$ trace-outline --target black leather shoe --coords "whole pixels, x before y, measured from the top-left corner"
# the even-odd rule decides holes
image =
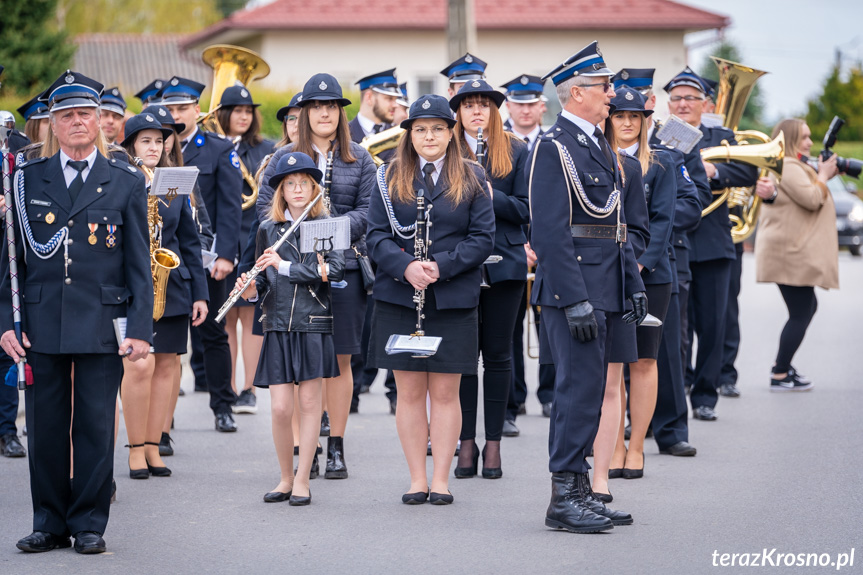
[[[644,455],[642,455],[643,460],[642,462],[642,466],[640,469],[628,468],[624,466],[622,470],[622,475],[621,475],[623,479],[633,479],[642,478],[644,474],[644,463],[645,465]]]
[[[474,450],[472,460],[472,465],[469,467],[456,467],[454,470],[454,477],[461,479],[474,477],[477,475],[479,454],[479,449],[474,442],[473,447]]]
[[[402,499],[402,503],[409,505],[417,505],[425,503],[429,496],[429,491],[425,492],[421,492],[409,493],[403,494]]]
[[[292,492],[283,493],[285,492],[272,491],[265,494],[263,498],[264,502],[268,503],[279,502],[283,502],[291,497]]]
[[[611,493],[604,494],[606,493],[593,492],[593,495],[595,498],[603,503],[610,503],[613,501],[613,497]]]
[[[172,473],[170,469],[166,466],[160,467],[151,466],[147,461],[147,467],[150,474],[157,477],[170,477]],[[145,442],[145,445],[159,446],[159,443],[151,442]]]
[[[218,432],[236,432],[237,428],[236,424],[231,413],[220,413],[216,415],[215,422],[215,427]]]
[[[19,439],[18,438],[17,433],[12,432],[0,437],[0,452],[4,457],[13,458],[20,458],[26,456],[26,452]]]
[[[323,437],[328,437],[330,434],[330,422],[329,417],[327,411],[323,411],[321,418],[320,434],[319,435]]]
[[[348,472],[344,458],[344,453],[343,438],[331,436],[328,438],[327,457],[327,461],[324,479],[343,479],[348,477]]]
[[[633,523],[633,519],[631,515],[625,512],[612,510],[605,506],[604,502],[598,499],[593,492],[590,483],[589,474],[587,472],[578,474],[578,482],[581,497],[584,503],[594,514],[610,519],[614,526],[629,525]]]
[[[725,383],[720,386],[719,393],[721,396],[733,398],[740,397],[741,394],[735,383]]]
[[[517,410],[517,415],[526,415],[526,404],[522,403],[518,405]]]
[[[162,432],[160,441],[159,446],[159,455],[163,457],[168,456],[172,456],[174,452],[172,445],[172,439],[168,433]]]
[[[718,418],[716,413],[712,407],[706,406],[699,406],[693,409],[693,417],[700,420],[707,421],[714,421]]]
[[[623,469],[621,468],[616,468],[612,469],[609,469],[608,473],[608,477],[609,479],[620,478],[622,477],[622,473]]]
[[[491,468],[485,466],[485,446],[482,451],[483,459],[483,465],[481,473],[483,478],[492,479],[496,479],[501,478],[503,474],[501,467]]]
[[[289,500],[289,506],[306,506],[310,505],[311,501],[311,493],[309,493],[309,496],[305,497],[290,495]]]
[[[80,554],[98,554],[106,551],[106,545],[104,540],[99,533],[83,531],[74,535],[75,539],[74,547],[76,552]]]
[[[454,499],[453,495],[449,492],[445,494],[441,493],[431,492],[429,496],[429,503],[433,505],[448,505],[453,503]]]
[[[132,469],[130,465],[129,475],[131,479],[141,480],[149,478],[150,472],[148,468]],[[124,446],[130,449],[144,447],[144,443],[139,444],[127,444]]]
[[[577,474],[570,472],[552,473],[552,493],[545,520],[545,525],[550,528],[565,530],[575,533],[596,533],[613,529],[614,525],[611,519],[596,514],[586,505],[579,491]]]
[[[30,553],[36,553],[45,552],[60,548],[68,548],[72,545],[68,536],[63,537],[46,532],[38,531],[34,532],[18,541],[16,545],[19,550]]]
[[[549,418],[551,414],[552,402],[542,403],[542,413],[543,417]]]
[[[506,437],[516,437],[520,435],[520,430],[516,425],[514,421],[509,420],[505,420],[503,426],[502,435]]]
[[[667,448],[661,448],[659,453],[675,456],[695,456],[697,451],[695,447],[685,441],[680,441]]]

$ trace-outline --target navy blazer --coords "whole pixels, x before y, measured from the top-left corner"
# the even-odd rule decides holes
[[[223,137],[209,132],[203,132],[199,130],[191,141],[187,144],[183,153],[184,165],[197,167],[200,172],[197,180],[216,239],[214,251],[222,258],[234,262],[239,255],[240,245],[240,231],[242,219],[241,194],[243,187],[242,177],[234,148],[230,141]]]
[[[68,276],[65,271],[64,245],[47,260],[37,256],[21,233],[19,211],[15,207],[16,245],[19,284],[23,305],[23,327],[35,352],[49,354],[117,353],[119,348],[114,331],[113,318],[127,317],[127,337],[153,342],[153,288],[150,264],[146,193],[144,177],[136,167],[98,155],[73,205],[62,172],[59,153],[49,158],[39,158],[21,164],[16,172],[15,187],[23,177],[25,208],[35,242],[45,243],[64,227],[68,227]],[[0,289],[6,302],[12,301],[7,245],[3,242],[3,275]],[[7,304],[0,315],[3,332],[13,329],[12,308]],[[115,226],[113,241],[109,241],[108,225]],[[93,225],[94,244],[89,242]]]
[[[493,208],[482,169],[474,162],[463,160],[475,172],[481,189],[470,191],[472,197],[455,206],[445,193],[447,186],[444,175],[439,178],[431,194],[426,193],[426,206],[433,206],[429,214],[429,258],[438,264],[440,278],[429,286],[433,293],[437,309],[467,309],[476,307],[479,302],[481,277],[480,266],[492,252],[494,243],[495,221]],[[370,200],[366,240],[370,257],[377,266],[373,296],[377,300],[413,308],[414,288],[404,278],[405,269],[414,259],[414,240],[402,238],[394,234],[380,189],[376,189]],[[392,202],[396,220],[404,227],[416,222],[417,211],[415,202],[408,203]],[[418,167],[414,182],[414,189],[426,189]]]
[[[247,142],[240,141],[237,151],[240,158],[253,177],[256,175],[259,166],[264,157],[273,152],[275,148],[274,142],[268,140],[264,140],[255,146],[250,146]],[[255,203],[247,209],[243,210],[241,227],[239,237],[240,247],[239,251],[240,255],[239,259],[242,260],[248,247],[246,240],[253,224],[257,218]],[[252,192],[251,188],[247,182],[243,178],[242,195],[246,196],[250,196]],[[252,246],[252,255],[254,255],[254,246]]]
[[[677,167],[674,155],[666,150],[654,150],[654,161],[650,166],[644,178],[644,193],[647,201],[650,221],[651,238],[646,251],[637,261],[643,266],[641,274],[644,283],[652,285],[672,283],[675,276],[670,264],[669,253],[671,246],[671,238],[675,217],[675,205],[678,193],[677,186]],[[678,156],[682,166],[682,155]]]
[[[508,280],[526,281],[527,265],[526,254],[523,247],[527,240],[522,226],[529,224],[529,212],[527,182],[525,171],[528,152],[526,143],[516,137],[511,137],[507,133],[506,137],[510,137],[512,169],[503,178],[497,178],[491,175],[488,154],[484,165],[486,176],[494,191],[492,199],[495,216],[495,237],[493,254],[503,256],[502,261],[486,266],[490,284]]]
[[[690,260],[694,262],[700,262],[718,259],[736,259],[736,251],[730,233],[731,225],[727,203],[723,202],[718,208],[703,218],[698,228],[690,234],[691,249]],[[710,181],[711,188],[716,191],[729,187],[739,187],[754,186],[758,176],[757,168],[739,163],[717,163],[718,178]],[[699,150],[720,145],[723,140],[727,140],[730,145],[737,145],[733,131],[723,127],[709,127],[702,125],[701,130],[704,136],[695,148]]]
[[[182,196],[177,198],[168,205],[160,200],[158,208],[162,221],[162,247],[175,253],[180,259],[180,265],[170,272],[166,290],[166,303],[163,318],[181,315],[189,315],[194,301],[209,300],[208,288],[204,271],[197,229],[187,197]]]
[[[610,166],[600,150],[580,128],[559,115],[557,121],[538,142],[529,158],[528,170],[531,216],[531,246],[537,253],[538,265],[531,303],[561,308],[587,300],[597,309],[609,312],[623,312],[625,298],[645,290],[638,271],[632,244],[628,241],[620,247],[614,239],[572,238],[570,225],[616,225],[615,211],[603,219],[594,218],[583,211],[577,199],[569,193],[555,139],[569,150],[586,196],[596,206],[604,206],[615,186],[614,181],[619,177],[616,165]]]

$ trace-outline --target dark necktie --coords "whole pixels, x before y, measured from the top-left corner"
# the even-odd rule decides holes
[[[424,179],[427,189],[428,194],[431,194],[433,192],[435,185],[432,175],[435,171],[435,165],[429,161],[422,169],[425,175]]]
[[[76,176],[70,184],[68,190],[72,203],[74,204],[84,183],[83,175],[83,170],[88,166],[88,162],[86,160],[78,161],[69,160],[67,165],[73,167],[78,172]]]
[[[383,130],[384,126],[383,124],[374,124],[373,129],[373,134],[377,134],[379,133]]]
[[[613,156],[609,145],[602,131],[596,126],[594,133],[594,135],[597,139],[599,146],[601,150],[605,156],[608,162],[609,167],[614,171],[614,165]]]

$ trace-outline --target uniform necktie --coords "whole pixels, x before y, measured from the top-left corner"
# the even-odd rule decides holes
[[[609,167],[614,171],[614,165],[612,153],[609,145],[602,131],[596,126],[594,133],[594,137],[596,137],[600,148],[608,162]]]
[[[435,185],[432,175],[435,171],[435,165],[429,161],[423,168],[422,170],[425,174],[424,179],[429,195],[433,192]]]
[[[380,133],[383,129],[384,125],[382,124],[374,124],[373,129],[373,134],[376,134]]]
[[[84,160],[79,161],[69,160],[67,165],[72,167],[78,172],[76,176],[70,184],[68,190],[72,203],[74,204],[84,183],[83,174],[83,170],[88,166],[88,162]]]

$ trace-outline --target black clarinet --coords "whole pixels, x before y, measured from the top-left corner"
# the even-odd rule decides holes
[[[416,201],[417,209],[417,215],[414,242],[414,255],[419,261],[424,262],[428,261],[427,222],[427,213],[424,195],[424,190],[418,188]],[[413,300],[416,306],[417,316],[416,331],[411,335],[421,337],[425,335],[423,327],[425,294],[425,289],[415,289]]]
[[[486,148],[486,143],[483,136],[483,131],[481,127],[477,129],[477,143],[475,153],[477,161],[485,170]],[[487,289],[491,287],[489,282],[488,271],[486,264],[481,264],[481,283],[480,285],[481,289]]]
[[[330,196],[330,192],[332,180],[333,164],[334,155],[331,149],[327,154],[327,159],[324,177],[323,188],[323,205],[328,214],[330,212],[331,205]]]

